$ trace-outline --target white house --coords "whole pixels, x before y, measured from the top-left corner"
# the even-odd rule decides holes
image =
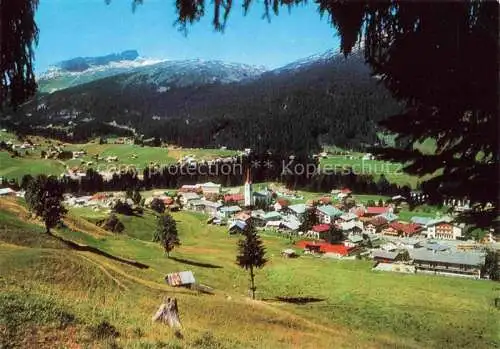
[[[86,153],[83,151],[73,151],[73,158],[78,158],[84,156]]]
[[[113,162],[118,161],[118,157],[116,156],[107,156],[105,159],[106,162]]]
[[[331,205],[321,205],[323,206],[318,206],[316,209],[316,213],[319,222],[324,224],[328,224],[332,223],[335,219],[343,215],[343,212]]]
[[[206,182],[208,183],[200,184],[199,186],[204,194],[219,194],[221,190],[221,186],[222,185],[211,182]]]
[[[241,209],[239,206],[233,205],[235,206],[224,206],[219,208],[220,216],[224,218],[228,218],[233,216],[237,213],[241,211]]]
[[[9,195],[15,195],[16,193],[13,189],[9,188],[0,188],[0,196]]]
[[[373,160],[375,159],[374,155],[370,153],[366,153],[362,158],[362,160]]]
[[[304,204],[297,204],[293,205],[290,205],[288,208],[289,213],[292,215],[297,218],[297,220],[301,221],[303,220],[307,210],[307,206]]]
[[[192,192],[185,192],[180,194],[181,197],[180,200],[182,204],[183,205],[187,205],[189,201],[194,200],[199,200],[200,198],[201,197],[197,194]]]
[[[349,232],[362,232],[364,228],[363,225],[364,224],[360,221],[350,220],[352,221],[345,222],[341,222],[339,225],[340,228],[344,233]]]
[[[190,192],[188,191],[194,192],[198,190],[199,188],[199,184],[195,184],[197,185],[182,185],[180,189],[181,192]]]
[[[453,221],[451,218],[446,217],[444,218],[432,221],[427,224],[427,228],[425,232],[428,238],[454,240],[463,236],[463,232],[466,224],[459,224]]]

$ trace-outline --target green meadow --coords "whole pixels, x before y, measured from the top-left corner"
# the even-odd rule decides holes
[[[39,146],[33,151],[18,150],[22,156],[13,158],[7,151],[0,151],[0,177],[21,179],[24,174],[35,175],[39,174],[60,175],[68,168],[78,167],[83,170],[90,167],[103,171],[127,169],[136,169],[141,171],[147,166],[153,163],[162,166],[174,163],[186,156],[191,156],[198,160],[209,160],[219,157],[232,156],[238,153],[233,150],[177,148],[166,148],[152,147],[127,144],[100,144],[96,141],[83,144],[74,144],[64,143],[40,137],[27,137]],[[43,150],[47,151],[50,145],[62,144],[65,151],[84,151],[88,154],[78,159],[64,160],[42,159],[40,154]],[[0,132],[0,141],[13,141],[19,143],[14,134],[7,132]],[[117,161],[109,162],[104,161],[108,156],[117,157]],[[96,161],[96,154],[102,160]],[[91,161],[92,165],[86,165]]]
[[[395,163],[379,160],[363,160],[363,154],[359,153],[354,153],[347,156],[345,155],[331,155],[320,160],[320,166],[326,173],[348,173],[352,172],[358,175],[372,175],[376,183],[382,174],[383,174],[390,183],[394,183],[400,186],[406,185],[412,188],[416,188],[418,183],[430,178],[431,176],[420,177],[408,174],[403,171],[403,164]]]
[[[356,174],[372,175],[376,182],[382,173],[390,183],[394,183],[400,186],[408,185],[412,188],[416,188],[418,183],[429,179],[436,174],[420,177],[408,174],[403,172],[404,164],[378,160],[363,160],[364,153],[350,151],[345,155],[330,155],[320,160],[320,166],[326,171],[333,173],[349,173],[346,171],[352,171]],[[431,154],[435,152],[436,148],[436,142],[432,139],[425,139],[427,140],[415,143],[414,148],[419,150],[425,154]],[[346,150],[333,146],[325,146],[324,150],[338,153],[342,152],[346,153]],[[391,135],[385,137],[388,144],[393,145],[395,136]]]
[[[120,217],[126,228],[123,234],[111,234],[93,225],[104,214],[84,209],[71,209],[65,221],[65,227],[54,231],[55,236],[97,248],[117,258],[132,259],[147,265],[148,269],[140,269],[103,255],[70,249],[57,238],[44,234],[38,222],[28,218],[22,202],[11,199],[0,199],[0,342],[4,346],[50,348],[154,348],[487,348],[500,345],[498,326],[500,314],[493,304],[494,297],[498,296],[499,285],[493,282],[429,276],[371,272],[372,262],[361,260],[332,260],[302,255],[296,259],[280,258],[280,251],[291,246],[289,240],[276,235],[262,234],[269,261],[263,269],[257,271],[257,301],[248,299],[248,274],[235,264],[237,236],[229,236],[225,227],[207,226],[205,215],[187,212],[172,213],[178,225],[181,245],[167,258],[159,246],[151,241],[155,225],[155,214],[146,210],[143,216]],[[178,300],[182,326],[182,338],[177,338],[167,326],[151,322],[151,317],[165,296],[175,296]],[[167,286],[163,278],[168,272],[192,270],[198,282],[214,289],[214,295],[199,294],[195,291]],[[120,334],[114,336],[110,326]]]
[[[198,160],[208,160],[220,157],[237,155],[237,151],[216,149],[197,149],[170,147],[166,148],[151,147],[127,144],[99,144],[97,140],[82,144],[64,144],[63,149],[70,151],[86,151],[87,155],[80,158],[65,161],[41,159],[40,155],[42,150],[47,150],[50,144],[54,145],[60,143],[40,137],[28,137],[41,146],[34,151],[28,151],[28,154],[21,150],[22,157],[12,159],[7,152],[0,152],[0,175],[9,178],[20,178],[27,173],[34,175],[42,173],[58,175],[64,172],[66,168],[78,167],[83,170],[89,167],[103,171],[126,169],[134,168],[140,171],[150,164],[166,165],[174,163],[186,156],[191,156]],[[401,186],[408,185],[413,188],[417,187],[418,183],[431,177],[427,176],[421,178],[404,173],[401,164],[377,160],[363,160],[363,153],[352,152],[347,155],[330,155],[320,161],[321,168],[330,173],[346,173],[352,171],[357,174],[371,174],[376,182],[382,173],[390,182]],[[427,152],[432,151],[435,145],[430,141],[425,141],[418,147]],[[16,140],[15,135],[8,132],[0,132],[0,140]],[[108,162],[104,159],[108,157],[117,157],[117,162]],[[96,155],[99,155],[100,160],[96,161]],[[334,148],[327,147],[328,151]]]
[[[24,174],[37,174],[58,175],[64,172],[65,166],[60,162],[56,160],[43,160],[39,158],[27,157],[18,157],[12,158],[10,154],[4,151],[0,151],[0,177],[21,179]]]

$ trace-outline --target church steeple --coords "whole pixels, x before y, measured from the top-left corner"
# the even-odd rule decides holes
[[[246,207],[254,206],[253,205],[253,199],[252,184],[251,173],[250,168],[247,168],[246,174],[246,178],[244,186],[244,202]]]
[[[246,179],[245,184],[249,184],[253,183],[251,181],[251,177],[250,168],[247,168],[246,175]]]

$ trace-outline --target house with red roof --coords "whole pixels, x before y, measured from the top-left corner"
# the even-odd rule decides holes
[[[244,195],[240,193],[236,193],[238,194],[228,194],[224,195],[224,202],[227,203],[232,203],[239,204],[244,203]]]
[[[279,211],[290,206],[290,202],[286,199],[282,198],[278,198],[275,203],[274,206],[275,211]]]
[[[316,254],[323,254],[329,257],[345,257],[351,255],[358,250],[356,247],[350,247],[343,244],[332,244],[324,242],[315,242],[307,241],[303,240],[298,242],[296,246],[303,249],[305,253]]]
[[[361,206],[356,206],[358,207],[354,207],[349,211],[354,214],[358,217],[362,217],[364,216],[366,211],[365,207]]]
[[[337,257],[335,258],[345,257],[349,256],[355,253],[358,249],[357,247],[353,246],[347,246],[343,244],[332,244],[326,243],[322,246],[321,251],[323,251],[325,257]]]
[[[92,196],[90,200],[94,200],[98,201],[105,200],[107,198],[107,194],[103,193],[97,193],[93,195]]]
[[[410,237],[417,234],[421,232],[423,228],[419,224],[411,223],[391,222],[388,227],[384,228],[381,232],[383,235],[396,236]]]
[[[321,239],[325,238],[327,233],[330,231],[331,227],[329,224],[316,224],[318,225],[314,225],[311,229],[307,234],[307,235],[317,239]]]
[[[169,205],[175,204],[174,203],[174,199],[172,197],[166,196],[168,197],[164,197],[163,200],[164,204],[168,206]]]
[[[345,187],[346,188],[343,188],[339,191],[343,194],[348,194],[346,195],[352,194],[352,192],[349,188]]]
[[[365,216],[374,216],[384,214],[390,212],[392,212],[392,208],[390,207],[383,207],[374,206],[370,207],[367,207],[365,212],[364,215]]]
[[[318,199],[319,204],[324,205],[330,204],[332,203],[332,199],[329,197],[325,197],[327,196],[323,197],[322,197]]]
[[[179,189],[178,191],[182,193],[188,192],[201,193],[201,189],[199,185],[197,184],[195,185],[182,185]]]

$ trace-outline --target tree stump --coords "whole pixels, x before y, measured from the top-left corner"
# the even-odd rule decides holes
[[[159,321],[163,323],[176,330],[176,332],[182,328],[180,321],[178,310],[177,302],[176,298],[167,297],[161,305],[156,313],[152,318],[153,322]]]

